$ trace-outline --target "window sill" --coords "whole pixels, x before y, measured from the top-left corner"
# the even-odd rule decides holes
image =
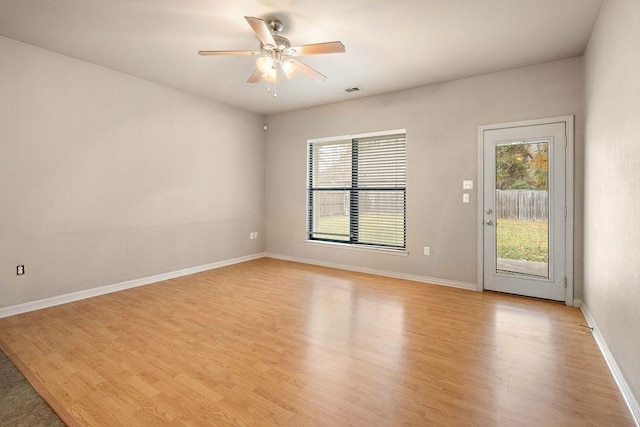
[[[303,244],[314,246],[330,247],[338,249],[365,252],[374,253],[397,256],[408,256],[409,252],[406,250],[400,250],[390,249],[382,247],[367,247],[361,246],[342,243],[332,242],[328,242],[312,240],[305,240]]]

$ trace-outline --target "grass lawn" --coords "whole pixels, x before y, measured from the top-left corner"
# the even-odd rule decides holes
[[[499,258],[534,261],[539,262],[548,262],[548,226],[546,222],[507,220],[498,220],[497,231],[497,249]],[[402,246],[402,231],[403,216],[391,214],[363,214],[360,219],[363,227],[360,233],[360,241],[367,243],[378,243]],[[337,215],[318,218],[319,222],[314,229],[318,232],[349,235],[349,216]],[[397,224],[400,232],[396,234],[385,234],[382,229],[375,226],[377,224]],[[348,236],[343,237],[326,235],[327,238],[349,241]]]
[[[496,243],[497,247],[498,257],[516,260],[524,260],[540,262],[548,262],[548,225],[546,222],[506,220],[499,219],[497,223],[497,239]]]
[[[360,217],[361,230],[360,228],[359,242],[364,243],[373,243],[399,246],[403,246],[403,228],[404,220],[401,215],[391,214],[373,214],[362,214]],[[320,217],[315,229],[317,233],[349,234],[349,216],[337,215],[335,216]],[[332,239],[349,241],[349,237],[330,236],[325,236]],[[384,231],[389,229],[390,225],[399,231],[396,233],[389,233]],[[376,224],[384,225],[387,227],[376,227]]]

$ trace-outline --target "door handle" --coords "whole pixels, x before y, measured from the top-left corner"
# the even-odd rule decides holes
[[[491,226],[493,225],[493,221],[491,220],[486,220],[485,223],[486,225]]]

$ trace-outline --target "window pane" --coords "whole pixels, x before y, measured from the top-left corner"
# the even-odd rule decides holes
[[[387,139],[358,141],[358,188],[385,187],[389,187],[394,188],[399,186],[404,187],[406,180],[406,145],[404,136],[400,137],[394,137]]]
[[[346,241],[350,241],[349,224],[349,191],[326,191],[318,190],[313,192],[313,206],[314,206],[312,223],[313,225],[313,237],[324,239]]]
[[[326,144],[313,144],[313,161],[311,166],[313,171],[312,182],[314,188],[350,187],[352,178],[351,163],[351,141]]]
[[[358,204],[359,208],[358,219],[358,242],[368,244],[379,244],[400,247],[405,247],[405,191],[360,191],[358,194]]]
[[[549,278],[549,253],[548,244],[549,240],[548,219],[549,206],[548,167],[548,142],[536,142],[501,145],[496,147],[496,204],[497,224],[496,229],[497,273],[526,275],[544,278]]]

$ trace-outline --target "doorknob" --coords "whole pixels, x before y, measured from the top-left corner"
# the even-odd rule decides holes
[[[489,216],[490,215],[493,213],[492,208],[491,210],[490,208],[486,210],[486,212]]]
[[[489,226],[492,226],[493,225],[493,221],[492,220],[489,220],[485,221],[485,224]]]

